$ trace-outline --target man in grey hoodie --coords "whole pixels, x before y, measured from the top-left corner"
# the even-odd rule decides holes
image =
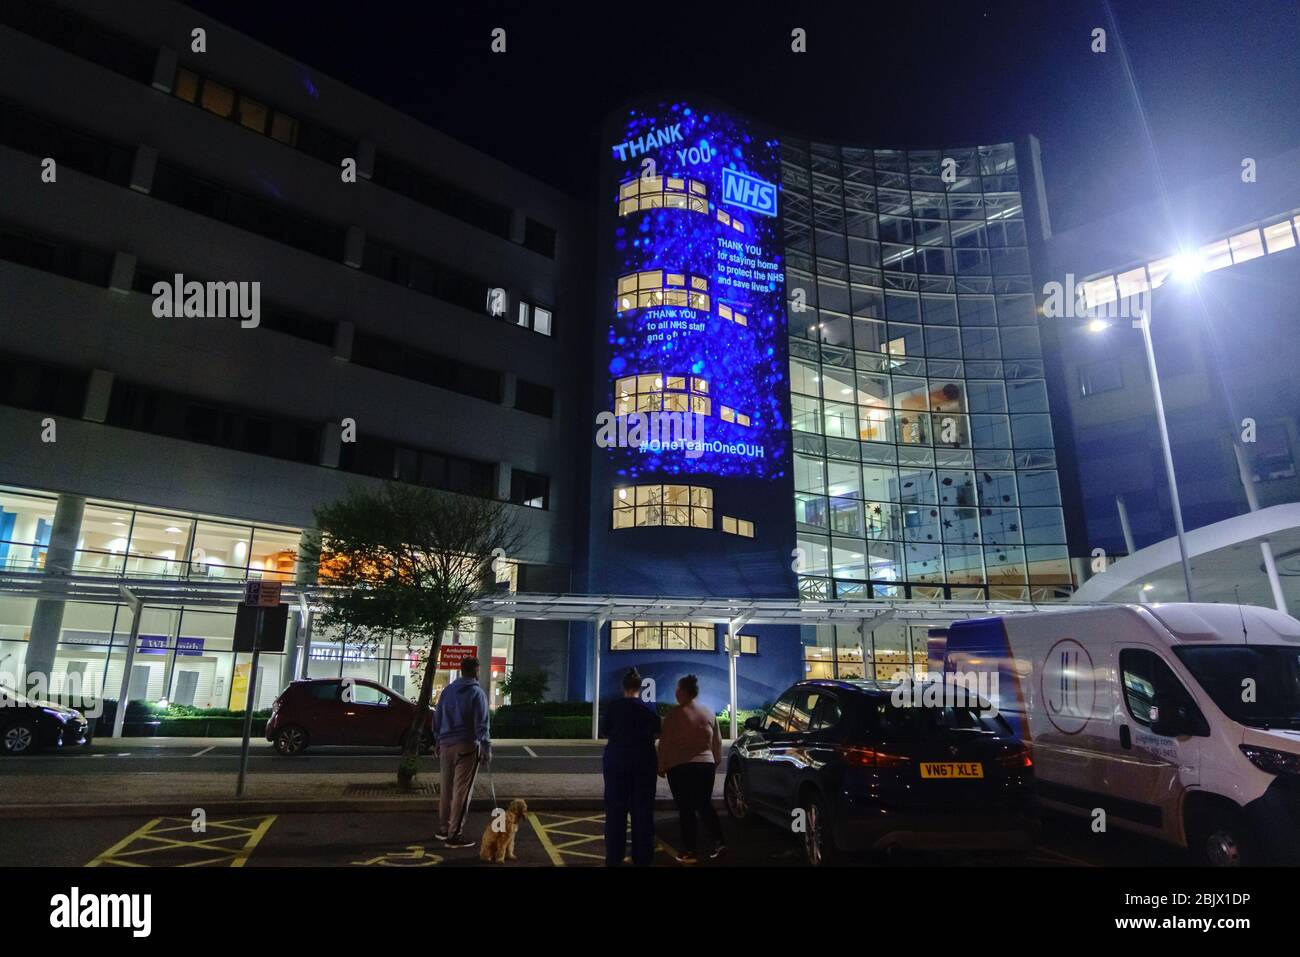
[[[445,841],[448,847],[471,847],[476,842],[466,838],[463,832],[464,822],[479,764],[490,760],[490,741],[488,735],[488,704],[486,695],[478,680],[480,662],[471,656],[460,663],[461,676],[447,687],[440,696],[437,709],[437,739],[440,767],[440,826],[436,836]]]

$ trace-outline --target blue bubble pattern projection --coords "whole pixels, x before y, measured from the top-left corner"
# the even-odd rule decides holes
[[[621,417],[640,411],[691,412],[685,435],[650,434],[651,440],[608,449],[618,479],[683,474],[768,478],[782,476],[789,470],[788,352],[779,212],[779,141],[753,136],[744,122],[730,116],[695,110],[684,101],[629,112],[618,143],[609,144],[607,158],[614,163],[617,195],[606,198],[618,208],[613,237],[616,288],[610,289],[608,410]]]

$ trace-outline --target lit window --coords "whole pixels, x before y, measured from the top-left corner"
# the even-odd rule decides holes
[[[1115,282],[1113,276],[1106,276],[1098,279],[1090,280],[1082,284],[1085,300],[1085,304],[1088,309],[1093,309],[1103,304],[1115,301],[1117,297]]]
[[[738,535],[742,537],[754,538],[754,525],[752,521],[737,518],[730,516],[722,516],[722,529],[725,533]]]
[[[740,654],[757,654],[756,640],[756,636],[742,634],[738,636],[740,639]],[[724,649],[729,653],[731,649],[731,643],[730,636],[724,634]]]
[[[1208,273],[1231,265],[1232,261],[1230,245],[1228,239],[1223,239],[1205,245],[1200,248],[1201,271]]]
[[[622,416],[637,412],[696,412],[707,415],[711,413],[711,401],[708,395],[708,381],[699,377],[691,377],[689,390],[687,386],[687,377],[653,373],[621,378],[615,381],[615,416]]]
[[[1233,262],[1238,264],[1264,255],[1264,251],[1260,232],[1257,228],[1230,237],[1229,242]]]
[[[654,176],[637,178],[620,184],[618,210],[622,217],[642,210],[665,208],[688,209],[695,212],[707,213],[708,209],[706,185],[698,181],[681,177]]]
[[[615,620],[610,623],[610,651],[669,650],[716,651],[716,637],[715,626],[710,623],[682,621],[656,622],[628,620]]]
[[[1263,232],[1267,246],[1267,250],[1270,254],[1295,247],[1295,239],[1289,220],[1263,227]]]
[[[269,112],[268,108],[263,104],[241,95],[239,102],[238,117],[240,124],[259,133],[265,133]]]
[[[617,529],[634,527],[665,526],[713,528],[713,491],[706,487],[679,485],[645,485],[616,488],[613,493],[612,513],[612,528]]]
[[[1117,277],[1120,298],[1125,299],[1142,292],[1147,291],[1148,287],[1145,269],[1142,266],[1119,275]]]
[[[296,145],[298,124],[296,119],[280,112],[275,112],[272,122],[270,134],[272,138],[291,146]]]
[[[620,312],[636,308],[651,308],[661,306],[688,306],[704,311],[710,308],[710,298],[707,294],[708,285],[705,279],[680,273],[666,273],[662,270],[649,270],[620,277],[617,284],[616,307]],[[686,284],[689,277],[689,290]]]
[[[194,104],[198,91],[198,76],[185,68],[180,68],[177,73],[174,89],[175,96]]]
[[[206,79],[203,84],[200,104],[204,109],[223,117],[228,118],[232,115],[234,107],[234,91],[228,87]]]

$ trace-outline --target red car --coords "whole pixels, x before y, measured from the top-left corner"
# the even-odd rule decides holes
[[[364,679],[296,679],[274,702],[265,737],[273,743],[278,754],[287,756],[301,754],[309,745],[402,746],[414,718],[415,705],[397,693],[375,682]],[[421,741],[421,753],[429,753],[434,744],[433,709]]]

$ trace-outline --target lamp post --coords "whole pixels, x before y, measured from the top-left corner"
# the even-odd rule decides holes
[[[1173,460],[1163,401],[1150,330],[1150,319],[1149,310],[1144,310],[1139,318],[1134,320],[1134,325],[1141,329],[1148,370],[1151,382],[1156,415],[1181,562],[1188,602],[1194,600],[1190,565]],[[1100,333],[1111,325],[1102,320],[1092,320],[1087,327],[1090,332]]]

